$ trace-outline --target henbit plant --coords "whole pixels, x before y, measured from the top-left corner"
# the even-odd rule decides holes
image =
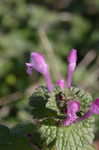
[[[37,88],[30,98],[30,102],[29,102],[31,109],[32,114],[38,128],[38,133],[40,134],[40,138],[36,140],[36,145],[43,150],[93,150],[95,149],[93,145],[94,133],[94,119],[93,115],[95,114],[99,114],[99,98],[97,98],[94,102],[91,96],[83,90],[78,88],[72,87],[72,79],[74,71],[75,71],[77,59],[77,50],[73,49],[72,49],[69,54],[68,59],[67,57],[68,62],[67,73],[66,81],[63,79],[58,80],[55,85],[52,84],[51,77],[50,75],[48,66],[42,54],[35,52],[31,53],[31,58],[29,63],[26,63],[27,68],[27,72],[30,76],[32,73],[32,69],[34,69],[42,74],[44,77],[47,85],[45,86],[41,86]]]
[[[30,110],[31,108],[31,114],[33,115],[33,119],[32,123],[22,124],[15,127],[11,129],[2,125],[0,125],[0,150],[37,150],[96,150],[93,144],[94,134],[94,119],[93,114],[99,114],[99,98],[93,101],[92,97],[87,93],[83,90],[78,88],[72,87],[72,78],[76,67],[77,57],[77,50],[73,49],[70,53],[67,59],[68,61],[67,73],[66,82],[63,78],[57,81],[54,86],[52,82],[48,66],[42,54],[35,52],[31,53],[31,58],[29,63],[26,62],[27,72],[30,76],[32,73],[32,68],[39,72],[44,76],[46,82],[46,86],[41,86],[35,89],[35,90],[30,98],[29,105]]]

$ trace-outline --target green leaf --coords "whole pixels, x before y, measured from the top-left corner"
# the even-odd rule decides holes
[[[51,93],[50,98],[49,97],[48,101],[46,105],[46,109],[47,108],[51,109],[57,112],[58,114],[59,112],[59,110],[57,106],[56,101],[55,93],[53,93],[55,92]]]
[[[47,146],[53,142],[55,140],[56,140],[57,129],[56,126],[42,125],[40,129],[41,137],[45,142],[44,144],[48,145]]]
[[[88,119],[90,120],[83,121],[79,123],[74,124],[68,127],[64,127],[48,126],[44,125],[40,128],[41,138],[43,138],[45,141],[45,143],[43,143],[49,147],[49,150],[50,150],[53,146],[55,150],[81,150],[85,149],[86,150],[86,147],[89,147],[88,150],[91,150],[92,147],[90,146],[91,145],[89,144],[93,142],[94,134],[93,136],[93,131],[92,127],[91,127],[93,123],[92,119]]]
[[[46,105],[48,101],[50,96],[49,95],[48,91],[45,87],[41,87],[37,89],[36,90],[30,98],[30,103],[29,103],[31,107],[31,113],[32,111],[33,118],[40,119],[45,119],[43,118],[54,116],[52,115],[57,115],[56,111],[52,109],[46,107]]]
[[[41,125],[40,130],[41,137],[44,141],[44,142],[43,146],[48,148],[48,150],[92,150],[90,149],[94,150],[94,148],[92,145],[94,136],[93,131],[94,128],[93,127],[94,120],[93,117],[90,118],[80,122],[75,123],[69,126],[65,127],[60,124],[61,123],[59,122],[63,120],[58,120],[57,121],[55,117],[53,120],[47,120]],[[75,99],[79,101],[80,101],[81,105],[81,112],[82,110],[84,114],[88,109],[90,104],[91,101],[92,103],[92,97],[88,94],[85,93],[84,90],[83,90],[76,88],[71,88],[70,91],[66,90],[65,91],[66,98],[69,100],[70,99]],[[55,98],[56,92],[55,95],[51,96],[46,106],[47,107],[51,109],[56,110],[56,111],[58,115],[58,109],[55,100]],[[56,121],[56,124],[51,123],[49,122],[54,122]],[[46,122],[48,123],[45,123]]]
[[[93,99],[92,100],[92,96],[88,93],[84,93],[86,92],[82,89],[77,88],[73,87],[69,90],[71,90],[73,97],[81,102],[81,110],[85,112],[88,110],[89,106]]]

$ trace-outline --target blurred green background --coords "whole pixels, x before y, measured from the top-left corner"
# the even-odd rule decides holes
[[[25,63],[29,61],[30,51],[36,51],[41,52],[46,56],[46,60],[50,67],[50,71],[54,82],[61,77],[66,77],[66,70],[67,62],[66,57],[69,51],[73,48],[78,48],[78,63],[76,71],[74,76],[74,80],[73,85],[83,88],[87,91],[91,93],[94,99],[98,97],[99,85],[99,0],[41,0],[0,0],[0,122],[9,126],[12,127],[18,123],[27,121],[31,121],[31,117],[28,111],[28,98],[31,94],[36,86],[44,83],[42,76],[38,73],[34,71],[32,77],[30,77],[26,74],[26,70]],[[98,120],[97,122],[97,128],[98,126]]]

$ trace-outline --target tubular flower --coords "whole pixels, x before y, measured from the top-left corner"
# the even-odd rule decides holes
[[[44,75],[48,72],[48,65],[46,63],[42,54],[36,52],[32,52],[31,54],[30,63],[32,66],[32,68],[41,73]]]
[[[99,114],[99,98],[96,99],[96,100],[92,102],[90,107],[88,111],[88,112],[85,113],[82,117],[78,119],[78,121],[87,119],[88,118],[95,114]]]
[[[44,58],[42,54],[36,52],[32,52],[31,54],[30,63],[26,63],[27,68],[27,72],[30,76],[32,74],[32,70],[34,69],[39,72],[43,75],[46,81],[47,85],[49,91],[52,91],[53,87],[51,80],[50,73],[49,72],[48,65],[46,63]]]
[[[56,84],[62,88],[63,90],[64,88],[65,82],[62,78],[61,80],[57,80]]]
[[[68,60],[68,64],[69,62],[67,69],[67,80],[66,78],[67,84],[67,88],[70,88],[71,86],[73,74],[75,70],[76,66],[77,58],[77,50],[76,49],[72,49],[70,52],[70,53],[67,60]]]
[[[80,111],[80,103],[77,101],[73,101],[75,100],[69,101],[69,103],[67,105],[67,118],[64,120],[63,125],[66,126],[70,125],[70,124],[84,120],[90,117],[95,114],[97,114],[98,116],[99,112],[99,98],[96,99],[96,100],[92,102],[89,109],[83,116],[79,118],[76,114],[76,113]]]
[[[91,112],[94,114],[99,114],[99,98],[96,99],[96,100],[92,102],[90,109],[90,113]]]
[[[60,93],[56,94],[59,96],[56,96],[57,104],[60,110],[60,112],[64,113],[66,117],[62,122],[62,123],[64,126],[68,126],[79,121],[84,120],[90,117],[94,114],[99,114],[99,98],[92,102],[88,111],[82,116],[77,116],[77,112],[80,112],[80,102],[75,100],[71,98],[71,100],[65,99],[67,98],[64,93],[65,91],[65,87],[68,88],[69,90],[67,90],[67,91],[71,90],[69,88],[71,88],[73,74],[75,70],[76,66],[77,58],[77,51],[76,49],[72,49],[69,54],[68,59],[67,57],[68,62],[67,73],[67,77],[66,81],[67,85],[65,86],[65,82],[63,79],[57,80],[56,84],[62,88],[63,89]],[[48,65],[46,63],[44,58],[42,54],[36,52],[32,52],[31,54],[30,61],[29,63],[26,63],[27,71],[28,74],[31,75],[32,75],[32,70],[34,69],[39,72],[44,76],[47,86],[47,87],[50,93],[53,89],[53,84],[52,84],[50,75]],[[64,108],[66,108],[65,110],[64,112]],[[67,100],[69,101],[66,101]]]
[[[73,123],[77,120],[78,116],[76,114],[80,109],[80,102],[79,102],[75,100],[70,100],[69,102],[68,100],[67,107],[67,111],[64,112],[67,114],[67,118],[63,121],[63,125],[66,126],[67,126]]]

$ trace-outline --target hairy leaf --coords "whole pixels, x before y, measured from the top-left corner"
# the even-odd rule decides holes
[[[94,148],[92,145],[94,136],[93,131],[93,125],[94,121],[93,117],[90,118],[80,122],[78,122],[66,127],[62,126],[62,123],[61,125],[58,117],[58,119],[54,118],[55,119],[51,120],[50,119],[43,122],[40,128],[40,131],[41,137],[44,141],[43,147],[47,146],[48,150],[92,150],[90,149],[94,150]],[[86,110],[88,110],[90,102],[92,101],[92,99],[90,95],[85,93],[84,91],[77,88],[71,88],[69,92],[67,93],[65,93],[67,97],[68,101],[70,96],[73,99],[79,100],[81,103],[81,111],[86,112]],[[49,101],[45,106],[51,109],[55,110],[58,112],[56,103],[55,102],[55,98],[56,97],[52,96]],[[55,122],[56,120],[56,123],[54,124],[49,122]],[[63,119],[61,118],[60,118],[61,120]],[[46,122],[48,123],[45,123]]]
[[[43,119],[47,117],[52,117],[50,116],[56,115],[56,111],[50,108],[47,108],[46,105],[49,99],[49,97],[50,97],[48,92],[46,88],[42,87],[41,87],[37,89],[30,98],[30,101],[31,111],[33,115],[33,118],[39,119]]]

